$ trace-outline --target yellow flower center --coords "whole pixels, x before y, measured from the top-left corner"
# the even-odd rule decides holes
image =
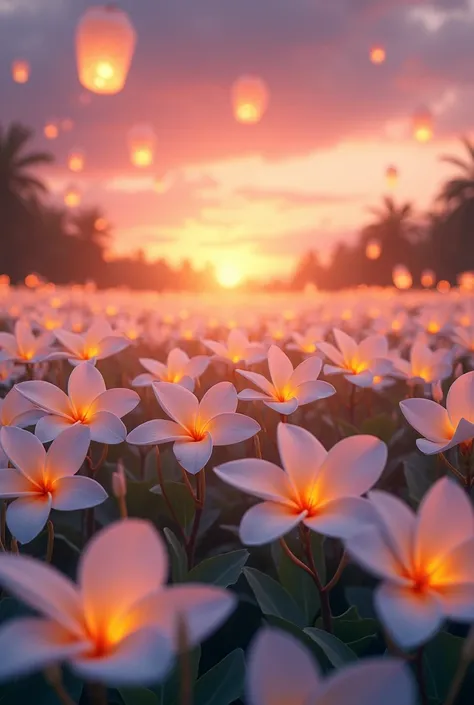
[[[99,348],[96,346],[92,346],[90,347],[85,349],[83,356],[84,359],[91,359],[99,355]]]
[[[430,321],[427,326],[427,331],[432,334],[436,334],[440,331],[441,327],[439,323],[435,321]]]

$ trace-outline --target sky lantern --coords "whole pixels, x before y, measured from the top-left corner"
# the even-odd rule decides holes
[[[430,269],[425,269],[422,273],[420,278],[421,284],[424,288],[430,288],[434,286],[436,282],[436,275],[434,271]]]
[[[50,140],[53,140],[57,138],[59,134],[59,128],[56,122],[51,121],[47,123],[46,123],[43,129],[43,132],[46,138]]]
[[[74,149],[69,152],[68,158],[68,167],[71,171],[76,172],[80,172],[84,169],[85,161],[85,156],[83,151],[79,149]]]
[[[382,251],[382,247],[380,242],[377,238],[372,238],[367,242],[365,251],[366,257],[370,260],[377,260],[381,255]]]
[[[140,124],[135,126],[130,130],[128,138],[129,144],[130,157],[132,164],[140,168],[145,168],[152,165],[154,160],[154,151],[156,140],[156,136],[153,127],[148,124]]]
[[[395,287],[401,290],[405,290],[411,288],[413,281],[412,276],[410,272],[406,266],[401,264],[394,267],[392,273],[392,277]]]
[[[421,143],[428,143],[433,137],[434,132],[433,129],[433,116],[429,109],[423,107],[416,112],[413,117],[413,135],[416,140]]]
[[[82,200],[82,195],[80,190],[77,186],[71,185],[67,187],[64,193],[64,202],[66,206],[70,208],[74,208],[79,206]]]
[[[389,188],[395,188],[398,182],[398,176],[399,178],[398,170],[395,166],[391,165],[386,168],[386,181]]]
[[[370,59],[373,64],[378,65],[383,64],[386,59],[386,50],[380,45],[376,45],[371,48],[370,53]]]
[[[12,76],[14,81],[19,84],[24,84],[28,82],[30,74],[30,65],[28,61],[19,59],[12,62]]]
[[[246,75],[239,78],[234,84],[232,88],[232,101],[235,119],[242,124],[256,124],[261,120],[268,106],[269,98],[269,92],[265,83],[261,78],[254,76]]]
[[[92,92],[102,94],[115,94],[121,91],[125,84],[134,52],[136,41],[136,32],[127,14],[116,6],[112,5],[90,7],[84,14],[79,22],[76,32],[76,54],[79,79],[82,85]]]

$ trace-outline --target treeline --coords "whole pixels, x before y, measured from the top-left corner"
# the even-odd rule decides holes
[[[177,267],[172,267],[164,259],[148,262],[141,251],[130,257],[108,261],[106,250],[112,234],[107,220],[99,209],[75,210],[48,206],[45,201],[46,185],[33,174],[35,168],[54,161],[50,153],[24,153],[33,134],[28,128],[14,123],[5,130],[0,129],[0,274],[9,274],[12,283],[19,283],[32,272],[58,284],[83,283],[91,279],[101,287],[127,286],[136,289],[201,291],[216,288],[215,273],[211,265],[196,271],[189,260],[185,260]],[[386,197],[381,208],[372,209],[374,221],[363,229],[354,245],[338,244],[328,265],[322,265],[314,248],[301,258],[290,281],[275,281],[267,285],[268,289],[303,288],[310,282],[322,289],[339,289],[363,284],[385,286],[392,284],[392,273],[396,265],[405,265],[412,275],[414,287],[419,285],[423,271],[432,270],[437,280],[444,279],[455,285],[459,273],[474,269],[474,146],[463,140],[469,157],[466,161],[445,156],[460,172],[459,176],[447,182],[436,200],[435,212],[421,217],[416,215],[411,204],[397,205],[392,198]],[[258,290],[262,285],[254,281],[248,286]]]

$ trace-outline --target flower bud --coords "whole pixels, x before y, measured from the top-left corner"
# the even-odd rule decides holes
[[[117,464],[117,470],[112,473],[112,488],[114,496],[118,499],[126,497],[127,491],[127,485],[125,473],[124,466],[120,459]]]
[[[435,402],[440,403],[443,399],[444,395],[441,383],[440,381],[436,381],[438,382],[433,382],[431,386],[432,398]]]

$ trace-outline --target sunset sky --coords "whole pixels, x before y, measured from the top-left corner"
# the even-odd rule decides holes
[[[440,154],[462,154],[457,138],[462,134],[474,136],[474,1],[457,0],[122,0],[119,5],[127,11],[137,31],[137,47],[125,89],[116,96],[91,95],[91,102],[84,106],[75,64],[74,33],[79,16],[93,3],[83,0],[0,0],[0,122],[18,119],[36,128],[36,147],[53,150],[57,161],[45,174],[57,199],[70,182],[81,186],[85,205],[99,205],[114,227],[113,252],[122,253],[143,249],[149,258],[166,257],[175,262],[189,256],[198,266],[210,261],[218,267],[237,266],[244,276],[265,277],[288,274],[299,255],[311,247],[327,258],[337,240],[350,241],[370,218],[367,208],[376,205],[388,190],[384,179],[387,166],[396,165],[400,175],[394,198],[413,201],[419,212],[430,206],[442,180],[453,173],[453,168],[440,162]],[[270,93],[269,109],[258,126],[243,126],[234,121],[230,96],[232,83],[242,74],[255,74],[266,80]],[[141,171],[130,164],[127,142],[128,131],[138,123],[152,123],[157,137],[154,167]],[[412,114],[425,104],[435,116],[435,137],[429,145],[419,145],[411,136]],[[21,56],[31,63],[31,80],[23,86],[12,82],[10,63]],[[67,153],[76,146],[86,150],[86,170],[76,178],[67,170]],[[48,142],[41,133],[48,120],[73,119],[75,127]],[[377,43],[386,47],[387,60],[377,67],[369,61],[370,48]],[[166,177],[171,185],[166,193],[157,194],[154,179]]]

